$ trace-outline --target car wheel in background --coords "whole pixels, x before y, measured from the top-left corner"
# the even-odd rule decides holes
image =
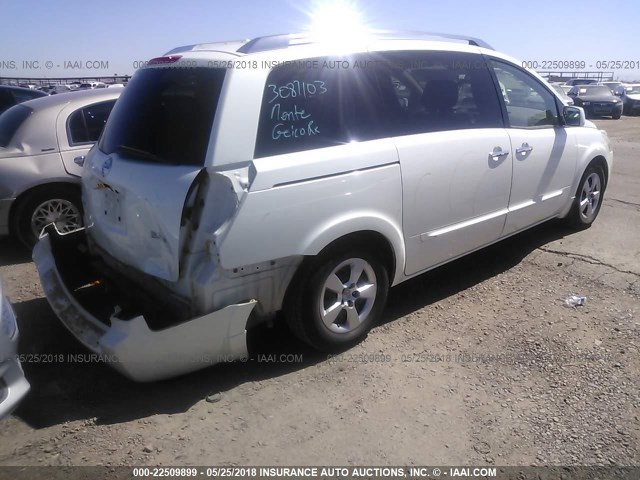
[[[62,233],[67,233],[82,227],[82,217],[83,213],[80,192],[78,188],[72,187],[59,186],[42,188],[28,195],[18,203],[14,218],[13,231],[17,237],[27,248],[31,249],[37,241],[41,231],[49,224],[55,223],[58,230]]]

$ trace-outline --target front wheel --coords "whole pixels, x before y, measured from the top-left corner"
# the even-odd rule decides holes
[[[298,283],[293,286],[286,309],[287,320],[294,333],[301,339],[316,349],[329,352],[343,350],[361,341],[380,318],[386,302],[389,285],[387,270],[376,254],[365,251],[351,250],[336,254],[328,253],[312,261],[293,281]]]
[[[621,112],[617,113],[616,113],[612,115],[612,119],[616,120],[621,118]]]
[[[587,168],[582,177],[577,191],[573,206],[567,218],[568,223],[575,228],[589,228],[596,218],[601,207],[605,188],[605,182],[604,173],[601,167],[592,165]]]

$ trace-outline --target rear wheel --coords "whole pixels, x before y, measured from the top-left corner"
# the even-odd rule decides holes
[[[41,232],[47,225],[54,223],[61,233],[67,233],[82,227],[82,206],[80,192],[74,187],[50,187],[33,192],[18,205],[14,218],[14,230],[19,240],[29,249],[33,248],[38,239]]]
[[[337,351],[345,349],[361,341],[378,321],[385,306],[389,285],[387,270],[377,255],[367,251],[350,250],[324,254],[307,265],[294,279],[287,301],[286,314],[288,323],[295,334],[304,341],[320,351]]]
[[[597,216],[601,207],[604,191],[606,186],[603,169],[598,166],[592,165],[587,168],[582,177],[577,191],[573,206],[567,218],[568,223],[575,228],[589,228]]]

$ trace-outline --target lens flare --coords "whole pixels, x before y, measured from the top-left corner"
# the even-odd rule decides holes
[[[315,4],[309,15],[310,19],[310,24],[307,31],[318,40],[323,42],[339,44],[351,43],[363,41],[368,37],[369,31],[363,15],[360,10],[354,2],[346,0],[335,0],[322,2]]]

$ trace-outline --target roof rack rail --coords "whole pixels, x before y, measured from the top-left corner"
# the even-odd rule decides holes
[[[482,39],[477,38],[464,35],[451,34],[434,32],[416,31],[381,31],[376,34],[383,38],[398,39],[421,39],[425,37],[442,38],[449,40],[455,40],[467,42],[470,45],[492,50],[496,50]]]
[[[246,54],[286,48],[291,46],[318,43],[318,39],[311,33],[307,32],[305,33],[283,34],[257,37],[249,41],[240,47],[236,52]],[[441,33],[416,31],[399,31],[375,30],[368,32],[372,38],[402,40],[408,40],[423,39],[427,37],[451,40],[463,41],[471,45],[494,50],[489,44],[482,40],[477,38],[467,36]]]

